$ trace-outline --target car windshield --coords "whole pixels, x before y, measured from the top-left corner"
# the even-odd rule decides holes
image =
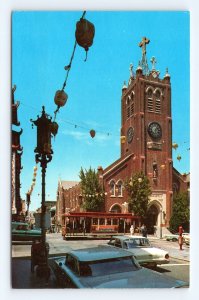
[[[133,239],[129,241],[125,241],[125,246],[126,246],[125,248],[129,249],[137,247],[149,247],[151,246],[148,239],[141,239],[137,238],[139,239]]]
[[[19,224],[15,226],[12,226],[12,230],[23,230],[21,231],[28,230],[29,229],[29,225],[27,224]]]
[[[92,262],[80,262],[79,266],[80,268],[80,276],[101,276],[124,272],[136,271],[136,270],[140,269],[140,266],[134,261],[132,257],[124,257],[122,258],[116,258],[107,260],[103,260]]]

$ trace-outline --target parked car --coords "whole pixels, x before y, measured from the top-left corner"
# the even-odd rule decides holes
[[[184,241],[186,245],[190,245],[190,235],[188,234],[184,235],[183,234]]]
[[[131,252],[140,264],[140,265],[145,266],[155,266],[163,264],[168,264],[169,262],[169,254],[168,252],[158,248],[152,247],[148,239],[148,238],[143,237],[139,236],[129,236],[123,235],[125,236],[113,236],[108,243],[108,245],[121,248],[126,249]]]
[[[67,253],[66,256],[51,258],[49,259],[49,263],[54,272],[56,280],[56,286],[63,288],[171,288],[188,287],[187,283],[164,275],[146,268],[142,268],[130,252],[118,248],[103,245],[96,247],[83,249],[73,250]]]
[[[28,223],[18,222],[12,222],[12,241],[32,241],[36,240],[40,241],[42,236],[41,233],[41,229],[30,229],[29,225]]]
[[[174,241],[172,242],[178,241],[179,237],[179,234],[177,233],[173,234],[168,234],[164,235],[164,237],[162,238],[164,238],[168,241]],[[182,235],[185,243],[185,238],[190,235],[188,234],[190,233],[184,233],[186,232],[182,233]]]
[[[162,237],[168,241],[174,241],[172,242],[178,241],[179,235],[180,234],[175,233],[177,234],[166,234]]]

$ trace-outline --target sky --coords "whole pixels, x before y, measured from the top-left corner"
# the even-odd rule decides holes
[[[190,171],[190,102],[190,70],[189,16],[189,12],[161,12],[99,11],[101,12],[87,11],[85,18],[95,25],[95,35],[93,44],[88,52],[88,57],[85,63],[85,50],[77,45],[77,47],[65,90],[68,95],[68,100],[65,106],[61,108],[56,120],[59,125],[58,135],[52,139],[53,157],[47,168],[46,177],[46,200],[56,200],[58,180],[73,180],[78,181],[80,168],[88,169],[90,166],[95,169],[99,166],[106,167],[120,157],[121,96],[123,83],[129,79],[129,67],[132,62],[135,71],[142,54],[138,45],[144,35],[151,40],[147,48],[147,60],[151,69],[150,59],[154,55],[157,61],[156,68],[161,72],[159,77],[163,79],[167,66],[171,77],[172,97],[172,141],[178,144],[178,149],[173,151],[173,163],[175,168],[182,173]],[[14,11],[12,15],[12,85],[16,84],[15,100],[20,101],[18,116],[20,127],[13,126],[14,130],[24,129],[21,138],[21,144],[23,148],[21,179],[21,196],[23,200],[32,183],[33,169],[35,165],[36,127],[32,128],[30,119],[36,120],[41,113],[41,108],[44,104],[47,113],[52,116],[56,108],[54,101],[55,92],[62,88],[66,73],[64,66],[68,65],[74,47],[76,23],[82,15],[82,11],[23,11]],[[40,206],[41,200],[41,170],[39,166],[37,174],[36,184],[32,194],[30,210],[34,210]],[[96,132],[96,136],[92,139],[89,132],[93,128]],[[181,155],[181,161],[177,160],[177,155]]]

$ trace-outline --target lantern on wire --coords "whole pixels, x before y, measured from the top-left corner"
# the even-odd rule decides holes
[[[55,94],[54,101],[55,103],[58,107],[59,108],[64,106],[68,98],[67,92],[66,94],[64,90],[57,90]]]
[[[95,28],[93,24],[87,20],[83,18],[81,18],[76,24],[76,30],[75,35],[78,45],[84,48],[86,52],[86,55],[85,62],[87,58],[87,53],[89,49],[89,47],[93,44],[93,40],[95,33]]]
[[[56,122],[52,122],[51,125],[50,129],[51,127],[51,132],[53,135],[55,137],[58,131],[58,127],[59,127],[57,123]]]
[[[172,146],[172,148],[176,150],[178,148],[178,144],[177,143],[173,143]]]
[[[90,135],[93,139],[94,138],[96,133],[95,130],[91,129],[93,130],[90,130]]]
[[[177,159],[180,163],[181,158],[180,154],[179,156],[178,154]]]

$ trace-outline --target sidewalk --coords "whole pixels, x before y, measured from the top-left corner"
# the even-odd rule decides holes
[[[12,276],[12,282],[11,284],[12,288],[17,289],[43,289],[56,288],[54,275],[52,271],[47,285],[45,280],[37,277],[36,272],[32,273],[31,272],[31,259],[27,257],[23,257],[21,258],[12,258],[11,268]]]
[[[163,239],[160,239],[156,237],[152,236],[149,235],[148,237],[151,243],[154,247],[158,247],[164,250],[169,252],[170,259],[171,258],[178,259],[189,262],[190,260],[190,249],[188,245],[183,244],[183,250],[180,250],[179,247],[178,242],[173,242],[171,241],[169,242]]]

